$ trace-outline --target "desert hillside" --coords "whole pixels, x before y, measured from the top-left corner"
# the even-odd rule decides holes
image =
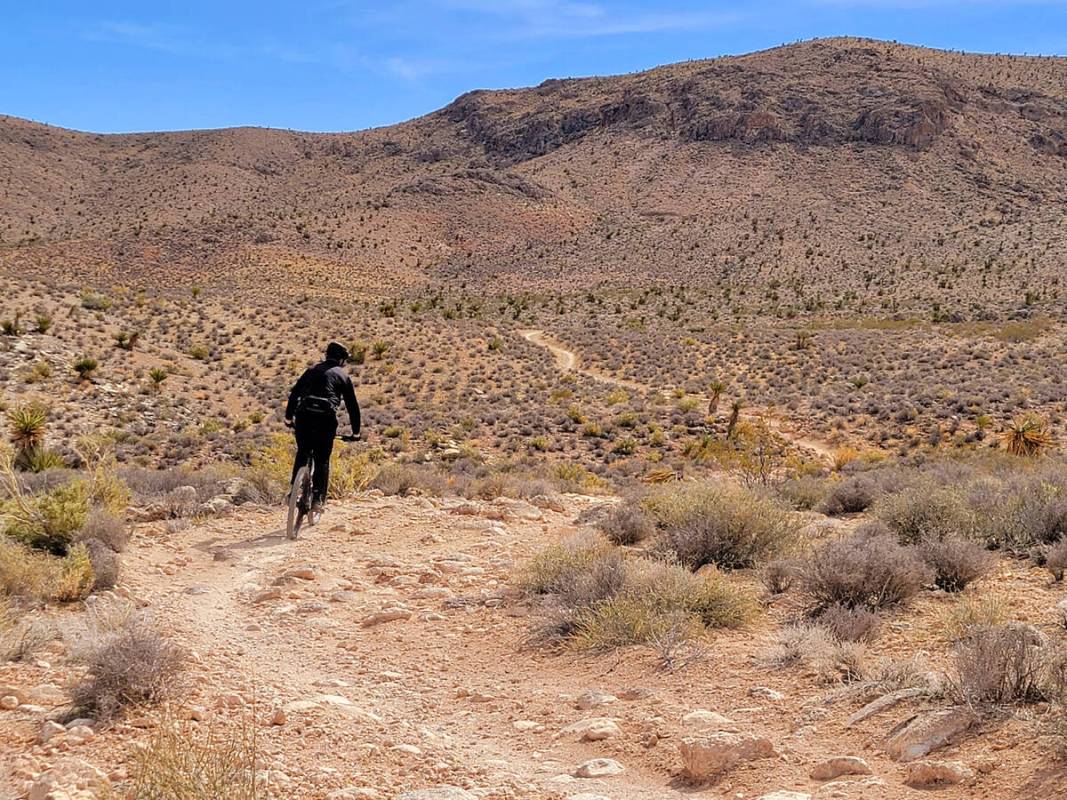
[[[677,64],[621,77],[547,81],[534,89],[470,92],[438,112],[396,126],[346,135],[246,129],[106,136],[55,129],[12,118],[0,118],[0,163],[4,163],[0,236],[6,268],[25,274],[176,287],[194,281],[210,287],[259,291],[265,270],[272,276],[271,291],[381,292],[466,282],[511,290],[674,284],[746,293],[743,306],[780,313],[835,309],[942,310],[967,316],[1044,301],[1055,306],[1065,250],[1062,222],[1067,191],[1067,63],[1063,59],[959,54],[866,40],[830,38],[742,56]]]

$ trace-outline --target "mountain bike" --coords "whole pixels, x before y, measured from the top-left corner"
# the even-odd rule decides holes
[[[286,535],[287,539],[294,540],[298,537],[300,530],[306,518],[309,526],[314,526],[321,516],[321,511],[315,513],[311,512],[313,492],[314,461],[310,457],[296,470],[288,497],[288,511]],[[360,436],[356,435],[336,435],[336,439],[351,443],[359,440]]]

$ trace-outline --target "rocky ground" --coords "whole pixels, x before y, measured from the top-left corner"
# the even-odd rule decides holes
[[[283,538],[281,510],[243,507],[234,514],[184,526],[155,521],[138,526],[119,589],[56,619],[66,636],[28,663],[0,665],[0,745],[12,797],[59,800],[99,796],[100,785],[123,785],[134,750],[162,722],[159,711],[134,712],[109,725],[54,722],[66,701],[64,688],[77,674],[66,655],[85,619],[128,596],[191,654],[190,682],[168,714],[210,731],[242,721],[255,727],[259,763],[275,797],[297,798],[545,798],[647,800],[687,796],[745,798],[920,798],[936,785],[939,798],[1059,797],[1065,784],[1062,766],[1038,738],[1032,714],[975,722],[966,712],[900,693],[878,699],[843,692],[803,668],[771,669],[758,660],[777,627],[797,614],[785,601],[773,602],[749,629],[714,634],[700,659],[669,672],[647,648],[599,655],[544,651],[525,645],[532,610],[509,589],[516,567],[543,545],[578,531],[581,514],[611,499],[568,496],[535,502],[383,497],[373,493],[332,507],[324,521],[293,543]],[[904,656],[925,650],[937,668],[939,615],[956,600],[934,594],[891,616],[871,655]],[[1038,570],[1008,563],[976,590],[1011,589],[1011,614],[1038,625],[1051,624],[1058,592]],[[836,522],[813,517],[812,534]],[[756,577],[739,573],[731,579],[757,586]]]

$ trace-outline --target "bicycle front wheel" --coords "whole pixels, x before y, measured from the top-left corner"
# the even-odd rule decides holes
[[[311,472],[307,466],[303,466],[297,472],[290,490],[287,523],[287,538],[291,540],[297,538],[301,526],[309,510],[311,497]]]

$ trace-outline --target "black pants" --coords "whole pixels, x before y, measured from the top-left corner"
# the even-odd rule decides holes
[[[310,460],[314,464],[313,481],[313,499],[321,501],[326,499],[329,481],[330,459],[334,443],[337,427],[336,417],[332,415],[298,415],[294,423],[297,451],[291,481],[295,478],[298,468]]]

